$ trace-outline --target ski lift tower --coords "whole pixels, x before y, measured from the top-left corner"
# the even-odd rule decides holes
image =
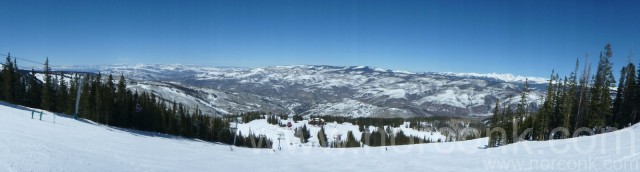
[[[281,150],[281,146],[280,144],[281,140],[285,140],[284,136],[284,132],[279,132],[278,135],[278,139],[277,137],[278,143],[278,148],[281,152],[282,148]]]
[[[79,80],[78,81],[77,92],[75,106],[75,112],[73,117],[77,120],[78,116],[79,108],[80,98],[82,90],[82,89],[84,82],[84,77],[80,76]]]
[[[237,117],[236,119],[235,117],[235,126],[231,127],[230,128],[234,135],[233,145],[232,144],[230,148],[233,152],[233,146],[235,146],[236,142],[237,134],[238,127],[237,127],[239,122],[241,119],[241,117]]]

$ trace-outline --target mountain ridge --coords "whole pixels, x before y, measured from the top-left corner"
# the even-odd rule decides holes
[[[539,100],[545,86],[543,78],[516,76],[509,74],[482,74],[472,73],[426,72],[418,73],[363,66],[299,65],[275,66],[256,68],[229,68],[206,66],[173,64],[167,65],[139,64],[137,65],[108,65],[94,66],[93,69],[103,73],[122,74],[136,82],[129,85],[129,89],[153,92],[168,100],[174,100],[189,106],[203,108],[210,113],[221,115],[250,111],[264,111],[282,114],[323,115],[330,115],[360,117],[407,117],[430,116],[488,116],[496,100],[517,102],[525,79],[531,86],[531,93],[528,97],[533,106]],[[76,66],[59,67],[59,69],[70,70],[85,70],[90,69]],[[183,87],[176,89],[176,85]],[[515,97],[509,100],[509,96]]]

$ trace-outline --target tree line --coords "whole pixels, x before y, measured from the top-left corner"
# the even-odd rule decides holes
[[[586,61],[579,78],[578,74],[580,63],[576,59],[575,70],[567,77],[561,77],[553,71],[548,82],[545,97],[537,112],[533,112],[529,106],[527,98],[528,88],[526,82],[522,92],[520,101],[514,108],[509,104],[510,100],[506,101],[501,105],[497,100],[490,123],[492,128],[488,146],[493,147],[517,142],[523,140],[543,140],[560,139],[607,132],[627,127],[639,122],[640,120],[637,114],[640,107],[640,91],[638,87],[638,77],[635,65],[630,62],[622,68],[618,86],[613,76],[612,63],[613,52],[611,44],[606,44],[600,54],[595,75],[591,75],[591,67]]]
[[[230,124],[236,116],[225,118],[206,115],[198,108],[192,111],[180,103],[166,101],[157,97],[152,93],[132,91],[127,88],[127,81],[122,74],[117,81],[111,74],[104,76],[100,73],[80,75],[76,74],[66,74],[62,72],[53,72],[49,66],[48,57],[41,72],[19,70],[16,62],[8,53],[0,75],[0,100],[15,104],[59,113],[72,114],[102,124],[118,127],[173,135],[213,142],[220,142],[233,145],[234,132],[230,130]],[[236,146],[263,148],[271,147],[271,140],[263,136],[257,136],[251,133],[246,137],[239,133],[236,140]],[[80,90],[80,106],[78,114],[74,114],[78,88]],[[254,113],[239,114],[247,117],[243,119],[249,121],[260,114]],[[78,87],[80,82],[84,83],[82,87]]]

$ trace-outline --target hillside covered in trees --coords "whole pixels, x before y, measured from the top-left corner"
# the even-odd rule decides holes
[[[41,71],[37,72],[33,68],[30,72],[19,69],[17,63],[8,54],[0,75],[0,100],[15,104],[66,114],[73,114],[75,118],[85,118],[95,122],[112,126],[174,135],[214,142],[220,142],[228,144],[234,144],[234,135],[229,124],[234,118],[214,117],[204,114],[198,109],[192,112],[180,104],[159,99],[154,94],[133,92],[127,89],[127,82],[124,76],[120,76],[117,82],[112,75],[104,76],[100,73],[96,74],[86,74],[80,75],[61,72],[52,72],[47,58]],[[235,146],[266,148],[271,145],[271,140],[251,134],[245,136],[238,134],[235,142]],[[75,115],[75,103],[79,95],[80,97],[79,111]],[[248,116],[253,113],[241,114]],[[77,89],[81,89],[79,94]]]
[[[639,122],[640,118],[637,114],[640,109],[640,89],[638,89],[638,81],[639,77],[636,73],[636,66],[630,62],[622,68],[619,81],[617,85],[613,75],[612,62],[613,52],[611,44],[607,44],[600,54],[595,75],[591,75],[591,68],[588,62],[584,62],[584,66],[580,75],[578,75],[580,63],[576,61],[575,69],[569,76],[561,78],[558,73],[552,72],[544,101],[537,112],[531,111],[526,102],[527,90],[523,91],[521,95],[521,101],[515,108],[508,104],[501,105],[497,101],[491,120],[491,129],[488,147],[494,147],[524,140],[545,140],[569,138],[578,136],[598,134],[624,128]]]

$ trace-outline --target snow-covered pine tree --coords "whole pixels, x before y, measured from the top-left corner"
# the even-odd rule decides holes
[[[325,132],[324,127],[321,127],[321,128],[318,132],[317,136],[319,145],[322,147],[327,147],[328,145],[328,141],[327,136]]]

